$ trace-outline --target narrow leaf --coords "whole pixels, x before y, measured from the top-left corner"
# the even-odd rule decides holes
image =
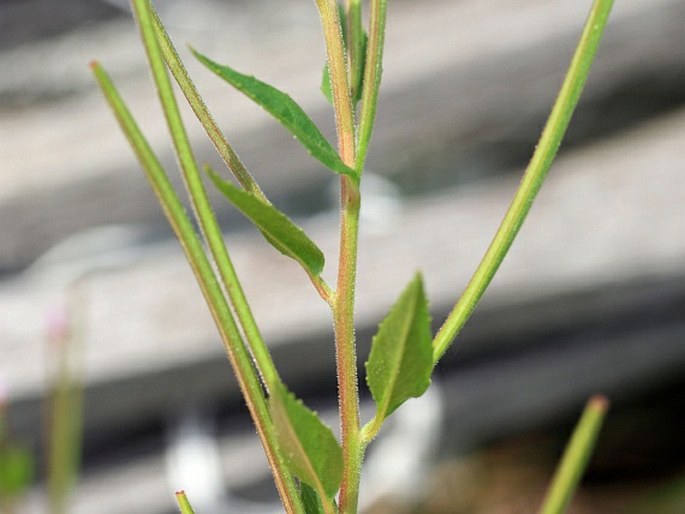
[[[427,302],[423,289],[421,277],[418,273],[401,295],[379,327],[379,332],[373,337],[371,352],[366,364],[367,382],[377,406],[375,421],[379,424],[408,398],[421,396],[429,386],[432,369],[432,355],[430,321]]]
[[[324,514],[323,506],[321,500],[314,489],[305,483],[303,481],[300,485],[300,493],[303,506],[305,510],[305,514]]]
[[[227,66],[218,64],[194,50],[192,51],[198,60],[223,79],[257,103],[273,116],[301,142],[311,155],[335,172],[356,177],[355,171],[344,163],[338,154],[311,119],[289,95],[251,76],[242,74]]]
[[[595,396],[589,400],[569,442],[559,466],[556,471],[544,502],[540,510],[540,514],[563,514],[566,510],[585,470],[589,461],[609,405],[607,399],[603,396]]]
[[[306,235],[303,231],[290,220],[287,216],[270,204],[265,202],[255,195],[241,189],[229,182],[224,180],[214,171],[207,167],[206,171],[215,185],[226,197],[229,201],[257,226],[269,243],[282,253],[292,258],[301,264],[310,275],[318,276],[324,268],[324,257],[321,251]]]
[[[278,440],[287,466],[296,477],[316,490],[320,496],[330,499],[338,491],[342,478],[342,450],[332,432],[320,419],[315,412],[309,409],[280,383],[270,398],[270,408]]]

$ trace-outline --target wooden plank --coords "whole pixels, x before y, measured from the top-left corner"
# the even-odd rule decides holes
[[[513,315],[519,331],[599,317],[621,307],[620,284],[674,280],[684,274],[685,246],[682,221],[685,217],[685,150],[679,138],[685,128],[685,110],[618,137],[567,155],[557,163],[526,225],[485,300],[485,307],[511,308],[580,291],[607,291],[609,302],[572,299],[566,320],[533,312]],[[92,391],[107,390],[107,385],[147,380],[183,391],[187,386],[172,379],[174,371],[185,375],[205,362],[223,362],[222,351],[191,274],[177,248],[146,252],[142,250],[120,266],[107,267],[82,278],[80,316],[87,320],[84,334],[86,378]],[[416,269],[423,269],[433,313],[439,315],[455,300],[484,250],[516,184],[505,177],[484,188],[461,189],[428,198],[400,203],[388,224],[375,226],[361,234],[358,308],[361,345],[367,343],[370,332]],[[265,336],[275,349],[284,344],[281,362],[286,376],[296,378],[303,362],[290,347],[297,342],[307,341],[309,372],[315,373],[318,365],[333,362],[330,324],[326,309],[295,265],[273,251],[254,233],[229,234],[229,246]],[[6,284],[0,292],[0,353],[0,374],[8,381],[14,397],[32,398],[41,393],[48,363],[37,357],[44,354],[43,320],[47,311],[64,300],[64,284],[58,264],[45,266]],[[335,255],[334,215],[305,223],[306,229],[328,255]],[[133,395],[118,395],[112,411],[136,409]],[[502,324],[467,328],[493,335],[512,324],[511,314]],[[158,410],[171,395],[168,388],[161,397],[151,386],[146,388]],[[199,388],[197,393],[228,387],[221,377]],[[333,258],[327,264],[328,276],[334,270]],[[104,409],[108,402],[99,402],[98,409]],[[153,408],[148,401],[141,409]]]
[[[541,0],[519,0],[515,2],[434,0],[417,6],[402,2],[391,8],[382,101],[369,168],[399,181],[405,190],[440,188],[450,181],[494,173],[525,161],[552,101],[590,2],[551,3]],[[38,44],[1,56],[0,97],[5,99],[0,130],[0,160],[3,164],[3,185],[0,189],[0,273],[21,269],[66,236],[107,223],[149,224],[164,235],[161,217],[129,151],[111,119],[84,65],[95,56],[102,60],[114,74],[153,143],[173,169],[167,138],[143,63],[132,22],[77,32],[55,43]],[[200,49],[287,89],[331,134],[333,129],[327,106],[317,91],[323,54],[310,50],[321,46],[318,21],[312,7],[293,8],[291,24],[274,31],[275,18],[254,7],[224,3],[204,5],[169,17],[170,28],[180,44],[191,39]],[[605,117],[596,115],[603,101],[635,84],[640,91],[651,89],[662,98],[685,91],[684,9],[680,0],[619,1],[584,100],[586,107],[571,133],[592,133]],[[190,68],[240,153],[273,198],[287,211],[306,213],[322,209],[323,199],[302,191],[320,191],[331,178],[258,109],[194,64]],[[190,124],[199,157],[213,161],[213,153],[196,124]],[[220,215],[228,217],[230,211],[219,203]],[[204,25],[208,29],[199,34],[195,27]],[[30,105],[20,110],[12,103]]]

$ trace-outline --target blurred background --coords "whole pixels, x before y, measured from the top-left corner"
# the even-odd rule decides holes
[[[173,491],[185,487],[199,512],[280,512],[268,472],[220,343],[194,280],[151,192],[87,68],[96,57],[110,72],[160,157],[174,170],[174,157],[125,0],[0,0],[0,417],[6,417],[9,440],[36,455],[34,484],[18,503],[16,512],[41,513],[64,500],[70,513],[174,513]],[[592,393],[607,394],[613,406],[583,487],[573,505],[571,513],[681,513],[685,511],[685,65],[685,4],[680,0],[620,0],[616,5],[587,87],[558,158],[521,234],[478,310],[441,363],[429,396],[400,410],[370,454],[363,498],[367,513],[528,513],[534,511],[583,404]],[[416,270],[423,271],[436,330],[468,281],[508,205],[556,94],[591,2],[532,0],[396,0],[390,3],[381,102],[365,179],[357,309],[359,350],[362,364],[378,322]],[[330,110],[319,89],[325,52],[314,2],[299,0],[164,0],[158,9],[202,94],[239,154],[275,204],[297,220],[328,255],[325,275],[332,280],[337,252],[336,181],[266,114],[192,60],[184,44],[289,92],[332,139],[335,131]],[[296,265],[273,251],[239,215],[215,195],[216,208],[238,271],[285,381],[336,428],[333,346],[327,310]],[[47,494],[46,482],[59,457],[49,458],[49,435],[61,424],[83,427],[69,458],[79,460],[78,478]],[[220,165],[210,143],[188,113],[188,125],[199,161]],[[73,406],[60,412],[60,397]]]

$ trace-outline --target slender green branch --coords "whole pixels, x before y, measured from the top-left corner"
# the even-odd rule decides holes
[[[348,177],[342,177],[342,201],[339,268],[336,296],[333,311],[336,340],[336,360],[337,364],[343,459],[343,478],[339,498],[340,513],[356,513],[361,466],[363,455],[360,440],[360,424],[357,376],[357,360],[355,342],[354,311],[360,200],[359,187]]]
[[[155,31],[164,60],[188,102],[222,159],[244,189],[258,196],[265,201],[269,202],[263,192],[235,152],[218,126],[196,88],[155,10],[152,13]]]
[[[195,514],[193,509],[189,501],[185,492],[183,491],[179,491],[175,493],[175,494],[181,513],[182,514]]]
[[[342,35],[342,29],[336,0],[315,0],[320,14],[324,36],[326,43],[327,57],[336,122],[340,155],[344,163],[354,168],[355,154],[355,127],[354,116],[348,80],[347,63]]]
[[[362,96],[362,111],[361,109],[356,163],[358,172],[362,171],[367,154],[375,119],[382,72],[382,64],[387,13],[387,0],[372,0],[370,9],[369,32],[369,37],[367,45],[367,53],[364,74]]]
[[[613,0],[595,0],[568,71],[534,154],[511,204],[491,244],[465,290],[434,339],[434,363],[438,361],[466,322],[488,286],[504,258],[525,219],[555,157],[576,106],[604,31]]]
[[[596,396],[590,399],[566,449],[562,459],[556,471],[544,502],[540,510],[540,514],[563,514],[568,506],[590,459],[605,416],[608,409],[608,400],[602,396]]]
[[[274,431],[265,397],[258,377],[226,300],[202,245],[184,208],[164,170],[108,76],[98,63],[91,63],[92,70],[123,131],[132,147],[155,193],[196,277],[221,336],[224,346],[249,410],[253,418],[273,474],[276,485],[287,511],[298,514],[303,512],[292,476],[287,472],[278,449]]]
[[[185,184],[202,231],[214,257],[221,277],[256,360],[260,371],[268,388],[272,388],[280,380],[269,352],[257,326],[228,252],[219,226],[208,198],[174,95],[172,85],[168,77],[155,29],[153,16],[147,0],[134,0],[136,14],[154,78],[183,174]]]

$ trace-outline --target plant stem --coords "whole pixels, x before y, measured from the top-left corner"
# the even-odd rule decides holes
[[[194,511],[189,501],[185,492],[183,491],[179,491],[175,493],[175,494],[181,513],[182,514],[194,514]]]
[[[321,19],[326,46],[327,56],[333,101],[340,154],[343,162],[349,166],[354,168],[355,150],[354,116],[351,99],[344,45],[342,35],[342,30],[336,0],[316,0]]]
[[[355,282],[356,276],[360,198],[358,185],[347,176],[341,178],[341,196],[342,200],[339,267],[337,288],[333,312],[336,341],[336,357],[338,378],[342,449],[343,453],[343,478],[339,498],[339,511],[346,514],[356,512],[361,466],[363,456],[361,447],[356,355],[354,325]]]
[[[134,0],[137,17],[153,75],[179,161],[187,191],[200,226],[214,258],[224,285],[227,291],[266,385],[269,390],[280,380],[269,352],[257,326],[227,249],[219,226],[210,203],[189,141],[166,69],[154,25],[154,18],[148,0]]]
[[[362,96],[362,106],[361,110],[356,163],[359,174],[363,168],[367,153],[375,120],[376,110],[382,72],[382,64],[387,13],[387,0],[372,0],[370,9],[369,32],[369,37],[367,45],[367,53],[364,74]]]
[[[198,92],[154,8],[152,14],[155,31],[164,60],[188,102],[222,159],[244,189],[254,194],[263,200],[269,202],[263,192],[237,155],[216,123]]]
[[[591,456],[605,416],[608,409],[608,400],[602,396],[595,396],[589,400],[581,418],[577,425],[565,451],[562,459],[556,471],[544,502],[539,514],[563,514],[566,510],[585,470]]]
[[[484,293],[508,251],[525,219],[555,157],[578,101],[605,28],[613,0],[595,0],[564,81],[535,151],[512,202],[491,244],[465,290],[434,339],[433,346],[433,359],[436,364],[468,319]]]
[[[354,320],[355,287],[357,260],[360,196],[358,179],[341,176],[341,205],[339,258],[337,287],[332,307],[336,344],[336,359],[343,459],[343,476],[338,500],[340,513],[353,514],[357,509],[359,485],[363,452],[360,435],[359,401],[357,379],[357,361],[355,343]],[[355,168],[355,127],[342,34],[336,0],[316,0],[321,18],[326,45],[340,155],[344,163]]]
[[[287,471],[277,445],[275,434],[262,388],[248,352],[236,325],[233,316],[201,243],[187,214],[164,170],[108,76],[98,63],[92,62],[91,67],[109,104],[143,168],[153,190],[158,199],[196,277],[222,339],[228,357],[264,448],[277,488],[287,512],[300,514],[304,512],[292,477]]]

